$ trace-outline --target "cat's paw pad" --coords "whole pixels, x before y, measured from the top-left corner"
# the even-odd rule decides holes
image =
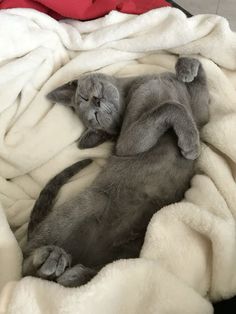
[[[179,80],[185,83],[189,83],[193,81],[196,76],[197,76],[200,64],[200,63],[197,59],[191,58],[186,58],[182,57],[184,58],[179,58],[177,62],[175,67],[176,69],[176,75],[178,79]]]
[[[39,248],[34,251],[33,256],[33,265],[38,269],[37,271],[37,275],[42,278],[48,278],[53,279],[58,277],[63,274],[66,268],[70,266],[71,260],[71,259],[70,255],[65,252],[62,248],[56,246],[50,245],[48,246],[44,246]]]

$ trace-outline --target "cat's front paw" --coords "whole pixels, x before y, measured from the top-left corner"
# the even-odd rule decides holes
[[[200,140],[198,130],[194,128],[191,128],[187,133],[187,131],[181,135],[179,135],[178,141],[178,145],[180,149],[182,156],[190,160],[194,160],[198,158],[200,154]]]
[[[197,76],[200,64],[199,60],[192,58],[183,57],[179,58],[175,66],[177,79],[185,83],[189,83],[193,81],[196,76]]]
[[[103,143],[108,140],[110,140],[112,139],[112,135],[105,133],[107,132],[96,130],[96,131],[88,129],[81,135],[81,136],[77,141],[77,147],[80,149],[86,149],[95,147]]]
[[[200,146],[198,142],[197,145],[196,143],[193,147],[186,149],[181,149],[181,153],[185,158],[190,160],[194,160],[198,158],[200,154]]]
[[[43,246],[35,250],[32,257],[33,266],[37,269],[36,274],[38,276],[45,279],[55,279],[63,274],[65,270],[69,267],[71,263],[71,259],[70,255],[65,252],[62,248],[53,245],[49,245],[47,246]]]

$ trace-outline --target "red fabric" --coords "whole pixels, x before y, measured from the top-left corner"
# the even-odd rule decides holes
[[[30,8],[38,10],[47,14],[57,19],[68,18],[83,20],[87,20],[97,18],[103,16],[112,10],[117,10],[121,12],[133,14],[140,14],[148,11],[155,8],[159,8],[165,6],[171,6],[167,1],[163,0],[63,0],[4,0],[0,1],[0,9],[19,8]]]

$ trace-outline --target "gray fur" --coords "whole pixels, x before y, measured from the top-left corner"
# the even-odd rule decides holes
[[[41,192],[38,198],[35,203],[33,210],[32,210],[28,227],[28,238],[36,226],[44,220],[47,215],[48,215],[54,204],[55,200],[60,188],[72,177],[92,162],[93,161],[89,159],[84,159],[86,160],[79,161],[63,170],[63,171],[51,179],[44,188]],[[43,204],[43,209],[42,207]]]
[[[114,136],[119,136],[113,152],[106,165],[89,188],[54,209],[43,208],[44,216],[40,223],[34,224],[29,233],[29,240],[24,250],[23,275],[32,275],[56,281],[65,286],[78,286],[87,282],[106,264],[118,259],[138,257],[144,238],[147,226],[153,214],[164,206],[181,200],[194,173],[195,159],[199,153],[199,138],[198,131],[208,120],[208,106],[209,98],[205,74],[201,64],[196,59],[180,58],[176,65],[176,74],[168,73],[129,79],[117,79],[106,76],[94,74],[82,78],[74,85],[74,93],[69,85],[68,90],[62,87],[51,93],[50,98],[73,106],[87,127],[87,134],[101,132]],[[80,100],[76,96],[83,92],[82,97],[92,99],[96,91],[96,97],[103,97],[100,93],[102,84],[104,95],[107,85],[109,91],[103,109],[99,115],[106,114],[106,119],[99,118],[100,124],[85,120],[92,116],[95,121],[94,104],[88,102],[86,107],[80,107]],[[89,88],[89,96],[85,95],[85,81]],[[39,205],[33,215],[37,216],[40,210]],[[67,176],[66,170],[57,176]],[[117,111],[112,115],[115,106]],[[110,121],[114,120],[114,126]],[[119,96],[115,95],[118,90]]]
[[[58,88],[47,95],[48,99],[55,101],[68,106],[72,108],[82,121],[86,129],[85,133],[83,134],[78,143],[79,148],[90,148],[102,143],[107,140],[111,139],[119,133],[123,112],[125,107],[124,96],[124,90],[120,82],[117,78],[98,73],[94,73],[81,76],[79,80],[70,82]]]

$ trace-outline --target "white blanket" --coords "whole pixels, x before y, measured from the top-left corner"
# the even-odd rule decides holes
[[[70,20],[58,22],[43,14],[32,10],[14,9],[0,12],[0,245],[0,313],[57,313],[104,314],[115,313],[144,314],[155,313],[204,314],[213,312],[211,301],[236,295],[236,181],[236,34],[231,31],[226,19],[212,15],[199,15],[189,19],[178,9],[163,8],[138,16],[112,12],[104,18],[84,23]],[[164,208],[155,215],[149,225],[144,245],[139,259],[117,261],[107,266],[88,284],[79,288],[65,288],[55,283],[29,277],[20,280],[22,255],[19,244],[23,246],[30,211],[41,189],[50,178],[70,164],[86,157],[91,157],[96,161],[65,186],[59,198],[59,202],[87,186],[98,173],[110,151],[110,144],[106,143],[95,149],[80,151],[74,143],[82,131],[82,124],[69,109],[57,104],[50,104],[44,96],[54,88],[86,72],[95,71],[124,76],[173,70],[178,55],[198,55],[207,73],[211,98],[211,119],[202,132],[202,152],[200,157],[198,174],[192,179],[192,185],[183,201]]]

